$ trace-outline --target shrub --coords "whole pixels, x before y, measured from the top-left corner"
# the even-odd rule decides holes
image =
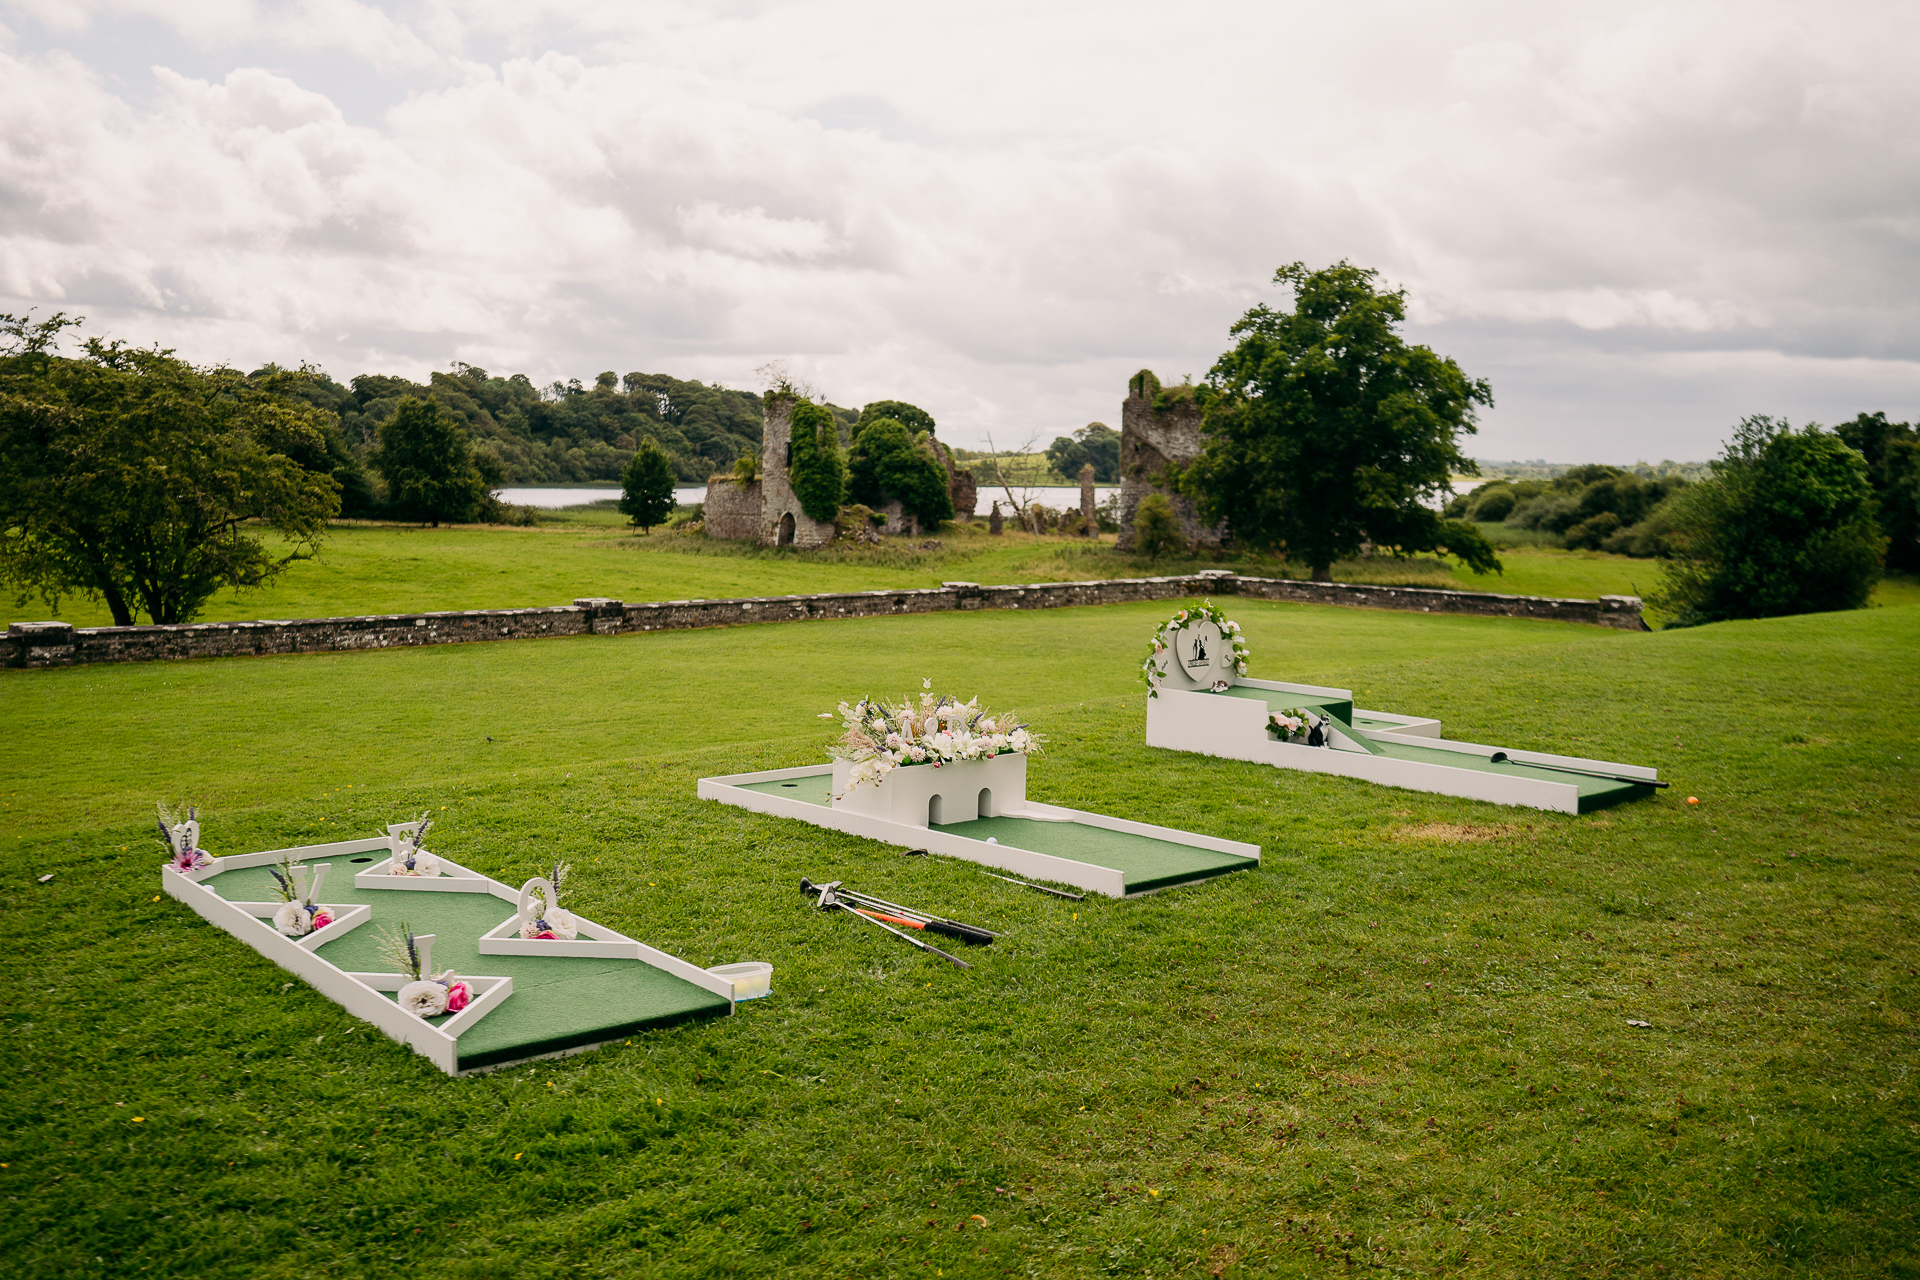
[[[895,499],[928,530],[953,517],[954,513],[946,472],[929,448],[923,447],[900,421],[881,417],[862,426],[850,450],[848,495],[855,501],[876,508],[884,506],[890,498]]]
[[[1185,539],[1179,520],[1169,500],[1163,494],[1149,494],[1136,507],[1133,524],[1134,536],[1134,551],[1151,559],[1157,559],[1159,555],[1184,549]]]
[[[834,520],[846,495],[847,463],[838,446],[838,427],[832,413],[823,406],[802,399],[793,407],[791,419],[791,463],[788,469],[789,481],[804,513],[816,522]]]
[[[1466,518],[1475,522],[1503,522],[1513,510],[1517,502],[1513,489],[1505,485],[1491,488],[1467,511]]]
[[[1610,511],[1603,511],[1567,529],[1564,542],[1568,548],[1590,550],[1599,548],[1603,540],[1621,528],[1621,517]]]
[[[1686,489],[1674,503],[1670,554],[1663,558],[1664,578],[1649,600],[1683,625],[1864,607],[1877,577],[1885,540],[1877,527],[1865,459],[1837,436],[1812,425],[1797,433],[1786,423],[1760,415],[1743,420],[1709,479]]]

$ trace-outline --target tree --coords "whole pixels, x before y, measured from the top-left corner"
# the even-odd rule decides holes
[[[645,438],[623,474],[623,495],[619,502],[619,509],[629,516],[631,524],[645,531],[664,522],[674,509],[674,480],[668,455],[652,437]]]
[[[803,399],[795,403],[790,421],[791,462],[788,469],[788,478],[803,512],[816,521],[834,520],[846,495],[847,462],[838,446],[838,429],[834,415],[825,407]]]
[[[1491,388],[1424,346],[1409,346],[1396,331],[1405,315],[1405,291],[1377,291],[1376,272],[1343,262],[1315,272],[1298,263],[1278,269],[1273,281],[1293,285],[1296,306],[1291,313],[1256,305],[1230,330],[1240,341],[1217,361],[1200,391],[1203,450],[1179,479],[1208,525],[1224,519],[1235,540],[1260,550],[1277,550],[1310,565],[1315,580],[1327,580],[1333,560],[1355,553],[1366,542],[1404,552],[1446,550],[1481,572],[1501,567],[1480,531],[1440,516],[1437,503],[1450,491],[1450,477],[1478,469],[1459,449],[1458,435],[1474,432],[1475,405],[1492,405]]]
[[[930,435],[934,433],[936,426],[934,418],[925,411],[909,403],[890,400],[872,402],[863,407],[850,433],[850,444],[870,423],[884,419],[891,419],[906,427],[910,434],[924,432]]]
[[[1046,448],[1046,454],[1054,470],[1067,479],[1076,482],[1082,465],[1092,465],[1095,469],[1095,483],[1116,483],[1119,477],[1120,434],[1102,423],[1094,422],[1076,431],[1072,437],[1058,437]]]
[[[1681,491],[1670,508],[1674,527],[1668,534],[1669,554],[1662,559],[1663,580],[1648,598],[1678,626],[1864,607],[1878,577],[1885,541],[1874,519],[1874,502],[1865,459],[1838,436],[1811,425],[1796,433],[1787,422],[1757,415],[1743,420],[1708,478]]]
[[[899,500],[903,510],[915,516],[924,529],[953,518],[954,511],[945,470],[931,452],[900,421],[882,417],[861,428],[851,447],[849,462],[849,493],[854,500],[876,509],[885,505],[890,498]]]
[[[1878,503],[1878,524],[1888,539],[1886,567],[1912,573],[1920,573],[1920,431],[1907,424],[1889,422],[1884,413],[1859,414],[1854,421],[1835,427],[1836,434],[1864,456]]]
[[[392,415],[379,426],[379,447],[371,461],[387,480],[392,504],[403,514],[438,526],[442,520],[461,523],[475,518],[491,489],[479,468],[467,433],[441,404],[408,396],[399,400]]]
[[[58,596],[73,591],[105,601],[117,625],[134,626],[137,607],[156,625],[190,621],[219,589],[261,585],[316,548],[339,507],[339,486],[330,476],[309,471],[292,454],[324,454],[323,414],[295,396],[305,374],[276,370],[253,380],[229,368],[196,368],[163,349],[137,350],[91,338],[78,359],[54,352],[61,329],[78,324],[60,314],[39,322],[0,314],[0,579],[57,607]],[[285,545],[271,551],[258,535],[265,528],[279,535]]]

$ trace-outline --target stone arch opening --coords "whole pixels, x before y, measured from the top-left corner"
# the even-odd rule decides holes
[[[990,788],[982,788],[979,792],[977,802],[977,817],[984,818],[992,816],[992,792]]]
[[[928,807],[928,818],[927,822],[928,826],[940,825],[942,821],[942,797],[938,794],[934,794],[929,798]]]
[[[783,513],[779,523],[777,538],[777,545],[784,546],[794,545],[795,537],[795,521],[792,512]]]

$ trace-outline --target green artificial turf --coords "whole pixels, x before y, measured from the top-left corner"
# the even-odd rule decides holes
[[[1118,870],[1130,894],[1159,890],[1258,865],[1255,860],[1166,840],[1086,825],[1003,816],[941,824],[941,832],[984,842],[991,838],[1003,845]],[[824,773],[807,777],[742,784],[743,788],[827,807],[831,800],[831,774]]]
[[[436,936],[431,953],[434,971],[449,969],[462,975],[512,978],[515,993],[459,1034],[457,1067],[466,1071],[625,1037],[649,1028],[728,1013],[729,1000],[638,960],[486,955],[478,951],[479,937],[514,916],[515,907],[489,894],[356,888],[350,859],[333,857],[322,900],[335,905],[365,904],[373,908],[373,919],[336,939],[322,942],[317,953],[343,972],[391,972],[380,952],[379,936],[398,927]],[[226,872],[203,882],[228,901],[274,901],[269,869],[260,867]]]
[[[1120,870],[1130,895],[1194,882],[1259,865],[1256,860],[1156,838],[1073,823],[1059,823],[1009,816],[996,816],[943,825],[942,831],[982,841],[992,838],[1005,845]]]
[[[889,619],[420,650],[2,673],[0,1030],[10,1051],[0,1106],[0,1247],[21,1275],[250,1277],[907,1276],[1900,1276],[1920,1272],[1916,813],[1912,711],[1920,702],[1920,609],[1899,607],[1642,635],[1521,621],[1235,604],[1261,677],[1362,689],[1369,704],[1440,718],[1451,737],[1657,765],[1674,790],[1593,816],[1547,814],[1147,748],[1136,665],[1165,606]],[[201,798],[209,848],[234,852],[371,833],[432,807],[446,854],[512,884],[562,856],[575,865],[581,913],[702,966],[751,959],[773,963],[773,994],[727,1018],[643,1033],[595,1052],[455,1081],[162,895],[148,806],[161,795]],[[1261,868],[1136,900],[1064,902],[993,880],[977,868],[695,799],[697,777],[819,762],[841,696],[918,690],[921,677],[1026,715],[1050,741],[1029,767],[1033,798],[1261,844]],[[799,877],[832,879],[1003,932],[964,973],[856,923],[807,909]]]

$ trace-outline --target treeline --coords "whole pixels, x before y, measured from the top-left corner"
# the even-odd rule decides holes
[[[1663,554],[1667,546],[1661,539],[1672,528],[1668,502],[1689,483],[1678,475],[1644,478],[1620,468],[1597,464],[1569,468],[1553,479],[1495,479],[1453,499],[1444,510],[1448,518],[1537,532],[1567,548],[1599,550],[1648,559]]]
[[[1723,481],[1737,470],[1757,468],[1761,462],[1730,456],[1712,463],[1641,465],[1628,469],[1602,465],[1555,467],[1552,478],[1498,478],[1453,499],[1445,509],[1446,517],[1533,533],[1538,540],[1572,549],[1596,550],[1642,558],[1673,558],[1690,529],[1687,490],[1701,482]],[[1906,572],[1920,572],[1920,430],[1876,413],[1862,415],[1829,431],[1812,424],[1806,431],[1840,449],[1857,465],[1863,519],[1875,525],[1885,540],[1885,567]],[[1825,476],[1788,472],[1774,482],[1784,493],[1799,490],[1805,503],[1830,497],[1813,491],[1835,483]],[[1784,424],[1769,428],[1775,436],[1785,434]],[[1763,446],[1745,446],[1767,457]]]
[[[762,447],[763,405],[759,394],[656,374],[602,372],[589,387],[577,379],[538,387],[523,373],[502,377],[460,362],[452,372],[434,372],[424,384],[392,375],[362,374],[345,386],[314,370],[298,386],[297,395],[336,420],[327,440],[328,468],[342,489],[342,514],[348,517],[389,515],[392,496],[376,463],[383,428],[408,399],[439,406],[467,434],[479,472],[495,486],[619,481],[645,438],[662,447],[677,484],[697,485]],[[855,411],[826,405],[844,435],[859,416]],[[278,372],[270,365],[249,376],[258,380]]]

